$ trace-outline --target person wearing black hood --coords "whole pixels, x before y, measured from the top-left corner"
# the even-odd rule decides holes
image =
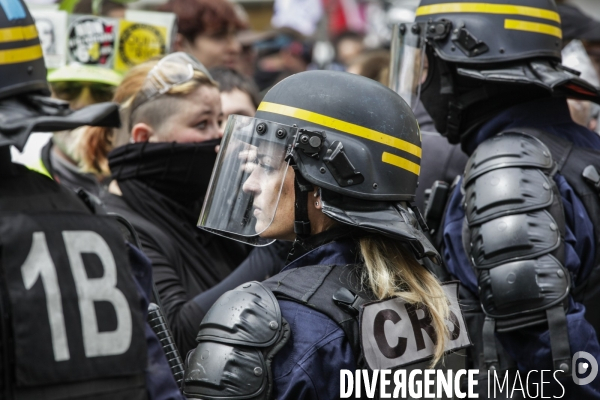
[[[153,262],[153,274],[167,320],[182,356],[195,345],[195,337],[200,321],[214,300],[224,291],[215,286],[229,276],[225,284],[233,279],[233,287],[248,279],[244,274],[249,273],[256,279],[263,279],[277,272],[283,263],[287,248],[278,247],[260,248],[250,253],[251,248],[238,242],[197,229],[198,216],[216,158],[216,148],[220,142],[221,105],[218,87],[202,64],[187,54],[179,52],[163,58],[148,73],[139,90],[124,108],[129,110],[128,120],[132,143],[117,148],[109,154],[108,160],[113,180],[103,201],[108,210],[121,215],[131,222],[139,235],[145,253]],[[246,260],[245,266],[229,277],[232,271]]]

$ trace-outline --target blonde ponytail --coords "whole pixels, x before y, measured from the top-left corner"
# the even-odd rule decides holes
[[[378,299],[384,299],[392,297],[398,297],[411,304],[422,305],[428,309],[437,338],[435,345],[434,355],[431,366],[441,360],[449,333],[446,320],[449,315],[449,308],[446,296],[437,278],[416,261],[412,254],[397,241],[382,236],[364,237],[358,241],[365,266],[363,274],[363,283],[370,288]]]

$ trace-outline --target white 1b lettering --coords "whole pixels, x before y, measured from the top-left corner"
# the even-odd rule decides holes
[[[91,231],[65,231],[62,235],[64,240],[72,274],[75,282],[82,325],[83,340],[86,357],[92,357],[122,354],[128,350],[132,337],[132,318],[128,303],[122,292],[116,287],[117,281],[116,263],[108,245],[100,235]],[[56,269],[48,249],[44,232],[34,232],[31,249],[21,268],[21,272],[26,290],[30,290],[41,276],[46,299],[54,357],[56,361],[64,361],[70,359],[61,294]],[[99,332],[96,311],[94,305],[95,301],[105,301],[113,305],[117,318],[117,328],[113,331]],[[88,278],[82,258],[83,253],[94,254],[100,259],[104,272],[101,278]]]
[[[115,261],[108,245],[98,233],[90,231],[64,231],[63,235],[71,268],[77,289],[83,332],[85,353],[87,357],[92,357],[122,354],[129,348],[132,336],[132,318],[126,298],[120,290],[116,288],[117,280],[117,273]],[[106,301],[111,303],[117,315],[117,329],[109,332],[99,332],[94,304],[95,301]],[[104,275],[100,278],[88,278],[82,258],[82,253],[92,253],[98,256],[104,268]]]
[[[56,361],[64,361],[70,359],[70,355],[68,345],[62,305],[62,299],[56,271],[48,249],[44,232],[34,232],[30,251],[24,263],[21,268],[21,272],[26,290],[30,290],[40,276],[41,278],[45,293],[54,355]]]

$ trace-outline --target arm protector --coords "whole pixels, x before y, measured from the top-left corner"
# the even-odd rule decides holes
[[[478,277],[479,296],[483,310],[487,316],[483,336],[488,336],[495,331],[508,332],[540,324],[549,324],[554,368],[568,374],[571,356],[567,334],[565,312],[568,302],[570,275],[563,265],[564,259],[563,239],[565,230],[564,212],[559,192],[552,177],[555,172],[555,164],[547,147],[537,138],[518,132],[504,132],[482,143],[468,160],[463,183],[464,203],[466,218],[463,230],[463,244]],[[494,369],[494,357],[489,346],[483,351],[488,368]]]

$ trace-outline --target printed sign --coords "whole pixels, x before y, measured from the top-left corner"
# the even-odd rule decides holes
[[[65,11],[32,9],[31,13],[34,19],[44,56],[46,67],[49,69],[59,68],[66,64],[66,41],[67,21],[68,15]]]
[[[110,66],[115,50],[117,20],[92,16],[80,16],[73,19],[69,28],[68,37],[68,49],[70,61],[88,65]]]
[[[122,21],[119,30],[119,45],[114,68],[119,71],[124,71],[153,57],[165,55],[167,51],[167,28],[162,26],[157,26],[129,21]]]
[[[429,312],[424,308],[409,304],[398,298],[391,299],[365,304],[361,319],[361,342],[366,361],[372,370],[389,369],[407,365],[430,358],[434,353],[436,334],[434,330]],[[447,322],[450,334],[446,347],[446,351],[454,351],[471,345],[458,301],[458,283],[450,283],[442,286],[450,303],[450,318]]]

